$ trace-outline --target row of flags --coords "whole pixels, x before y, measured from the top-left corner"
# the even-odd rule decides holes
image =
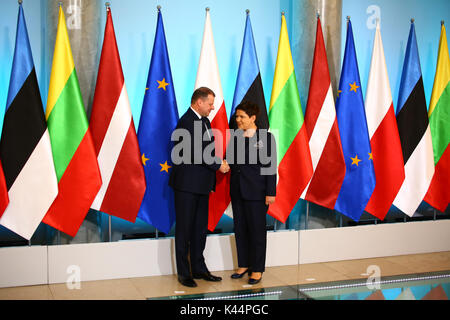
[[[444,25],[442,23],[437,69],[429,113],[427,109],[414,26],[412,22],[404,61],[397,112],[394,111],[379,23],[377,23],[365,102],[362,96],[361,85],[351,23],[348,19],[344,57],[334,113],[333,99],[329,83],[329,74],[320,22],[318,17],[316,43],[309,95],[305,118],[314,170],[313,176],[303,193],[302,198],[339,212],[358,222],[364,210],[383,221],[392,204],[411,217],[423,199],[440,211],[445,211],[450,201],[448,186],[450,175],[450,160],[443,156],[450,141],[450,95],[450,78],[449,57]],[[431,106],[439,100],[440,111],[432,122],[434,110]],[[442,156],[436,159],[438,147]]]
[[[358,222],[364,210],[383,220],[392,204],[411,217],[423,199],[442,212],[448,206],[450,198],[448,183],[450,176],[450,62],[444,24],[442,24],[437,67],[429,111],[426,104],[414,26],[412,22],[403,68],[397,112],[394,111],[379,25],[376,30],[365,103],[363,99],[351,23],[347,22],[347,36],[343,63],[336,103],[333,95],[320,18],[317,19],[317,32],[306,113],[302,112],[285,17],[281,16],[281,29],[269,111],[267,115],[261,78],[250,19],[247,13],[242,50],[231,114],[228,122],[217,61],[209,9],[207,9],[195,89],[206,85],[216,93],[214,108],[209,117],[212,127],[222,133],[222,139],[215,139],[216,149],[224,152],[216,156],[224,157],[228,140],[227,129],[237,127],[233,116],[236,106],[246,99],[257,103],[262,109],[257,124],[259,128],[270,128],[277,140],[278,181],[276,202],[269,207],[269,215],[284,223],[300,198],[340,212]],[[136,133],[123,75],[110,8],[108,6],[104,37],[90,122],[86,115],[74,64],[63,11],[59,8],[59,16],[46,110],[44,115],[23,10],[20,3],[14,57],[0,146],[0,224],[29,240],[40,223],[45,223],[71,236],[75,236],[90,207],[134,223],[137,217],[168,234],[175,221],[173,194],[167,182],[171,168],[171,135],[179,118],[162,17],[159,8],[153,49],[139,125]],[[216,191],[210,195],[208,230],[213,231],[224,213],[231,215],[229,190],[230,175],[218,172]]]

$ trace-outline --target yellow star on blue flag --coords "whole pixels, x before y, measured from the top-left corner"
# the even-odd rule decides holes
[[[165,79],[164,77],[161,81],[157,80],[157,81],[159,85],[157,89],[158,89],[162,88],[165,92],[166,91],[166,87],[170,84],[165,82],[167,81]]]
[[[173,166],[168,165],[166,160],[165,163],[161,164],[163,163],[160,163],[161,168],[160,172],[164,171],[168,173],[169,172],[168,169],[169,169]]]
[[[352,85],[351,83],[349,84],[351,88],[350,87],[350,91],[351,91],[357,92],[357,89],[361,86],[356,85],[356,80]]]
[[[146,162],[150,159],[145,157],[145,153],[143,153],[141,157],[142,162],[144,166],[146,166]]]
[[[351,157],[352,162],[352,166],[353,165],[359,166],[359,162],[363,161],[359,159],[358,160],[358,156],[356,154],[355,157]]]

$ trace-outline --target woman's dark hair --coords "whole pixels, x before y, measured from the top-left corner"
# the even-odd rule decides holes
[[[240,110],[244,112],[250,117],[254,115],[255,115],[257,119],[260,112],[258,105],[250,101],[243,101],[237,106],[235,110]]]

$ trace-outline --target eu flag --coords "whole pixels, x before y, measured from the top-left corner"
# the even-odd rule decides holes
[[[172,145],[171,140],[171,135],[178,121],[178,113],[170,65],[161,12],[158,11],[157,25],[152,55],[138,130],[138,139],[145,173],[147,188],[137,217],[168,234],[175,220],[173,192],[168,185],[169,174],[172,166],[170,157]]]
[[[336,105],[337,118],[346,167],[346,174],[334,209],[346,215],[355,221],[359,220],[368,202],[375,187],[375,176],[367,124],[356,56],[352,31],[351,22],[348,20],[347,36],[343,63]]]

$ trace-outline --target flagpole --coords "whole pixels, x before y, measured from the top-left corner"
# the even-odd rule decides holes
[[[112,216],[110,215],[108,215],[108,241],[111,242],[112,242]],[[110,7],[111,3],[109,2],[105,2],[105,6],[107,14],[110,10]]]
[[[111,215],[108,215],[108,230],[109,242],[112,242],[112,219]]]
[[[306,213],[305,226],[305,230],[308,230],[309,219],[309,215],[310,205],[309,201],[304,200],[307,202],[306,205]]]
[[[110,215],[108,215],[108,238],[109,242],[112,242],[112,216]],[[106,11],[107,15],[110,10],[110,7],[111,3],[109,2],[105,2]]]
[[[112,242],[112,219],[111,215],[108,215],[108,241],[111,242]],[[105,2],[105,3],[106,10],[107,14],[110,9],[110,2]]]
[[[278,226],[278,221],[279,220],[275,219],[275,227],[274,225],[275,232],[277,230]],[[283,10],[281,13],[282,18],[284,16],[285,14],[285,13]]]
[[[108,241],[111,242],[112,242],[112,219],[111,215],[108,215]],[[106,13],[107,11],[107,14],[110,9],[110,2],[105,2]]]

